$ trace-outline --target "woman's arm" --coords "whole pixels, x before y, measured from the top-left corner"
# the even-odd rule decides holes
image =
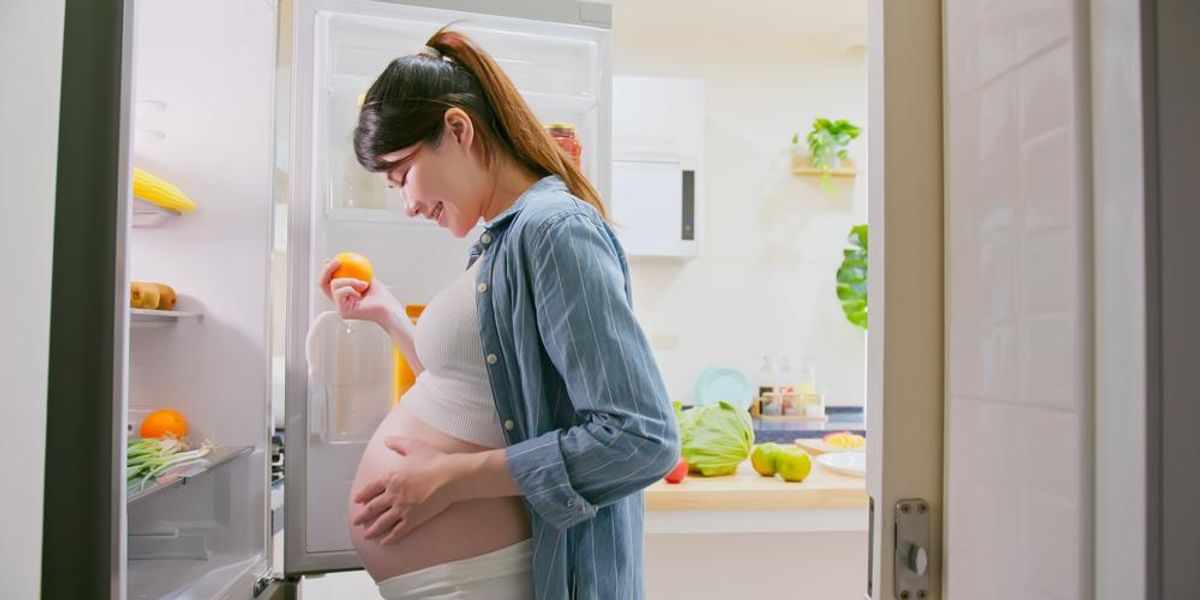
[[[333,278],[334,273],[340,265],[339,261],[332,259],[325,262],[317,287],[332,301],[341,317],[348,319],[357,319],[375,322],[386,331],[393,344],[397,346],[404,355],[414,374],[420,374],[424,369],[415,350],[414,337],[415,328],[406,313],[405,308],[382,282],[376,281],[371,283],[351,278]]]
[[[534,510],[556,528],[563,529],[591,518],[599,508],[636,492],[662,478],[678,462],[679,438],[673,410],[647,339],[633,314],[624,266],[611,233],[589,213],[560,214],[540,227],[530,246],[531,275],[538,328],[548,357],[563,378],[575,413],[575,426],[550,431],[505,448],[506,469]]]
[[[480,452],[448,455],[447,460],[448,469],[451,473],[448,491],[453,502],[479,498],[490,498],[522,495],[522,490],[517,485],[508,469],[505,448],[501,448]]]

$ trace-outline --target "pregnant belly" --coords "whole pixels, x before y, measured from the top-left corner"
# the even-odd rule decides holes
[[[373,540],[364,539],[365,529],[360,526],[350,526],[350,536],[365,569],[377,581],[444,563],[480,555],[530,538],[530,527],[524,503],[517,497],[470,500],[454,504],[398,541],[384,546]],[[445,452],[452,453],[480,452],[488,449],[449,436],[421,421],[401,402],[388,415],[377,429],[366,447],[352,486],[355,491],[397,467],[403,458],[383,444],[386,436],[402,436],[424,441]],[[351,519],[359,507],[350,500],[347,508]]]

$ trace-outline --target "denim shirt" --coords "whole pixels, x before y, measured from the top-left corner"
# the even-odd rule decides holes
[[[487,223],[471,253],[471,265],[483,254],[476,289],[483,351],[497,410],[507,440],[506,461],[531,516],[534,588],[537,600],[575,598],[611,600],[644,598],[642,563],[643,489],[663,477],[676,464],[680,443],[673,410],[647,339],[633,314],[628,266],[621,244],[594,208],[572,195],[558,177],[548,176],[535,183],[508,209]]]

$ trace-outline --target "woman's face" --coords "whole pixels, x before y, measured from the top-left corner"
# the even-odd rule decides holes
[[[421,143],[381,156],[387,162],[397,161],[392,170],[382,173],[389,186],[399,191],[406,213],[410,216],[431,219],[457,237],[465,237],[481,218],[484,202],[487,197],[489,179],[478,153],[472,150],[473,125],[465,112],[457,108],[446,111],[443,132],[438,144]]]

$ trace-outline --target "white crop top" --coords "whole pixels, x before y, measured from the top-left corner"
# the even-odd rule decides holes
[[[476,306],[476,279],[482,260],[477,261],[437,295],[422,313],[415,328],[414,345],[423,369],[413,386],[402,398],[400,404],[430,426],[458,439],[489,448],[505,447],[506,443],[498,418],[483,356],[479,321]]]

